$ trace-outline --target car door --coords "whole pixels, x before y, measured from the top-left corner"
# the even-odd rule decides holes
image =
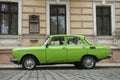
[[[65,45],[65,38],[63,37],[53,37],[50,42],[47,48],[46,49],[46,62],[49,63],[57,63],[66,62],[66,49],[64,43]]]
[[[81,37],[76,37],[72,36],[74,37],[67,37],[67,62],[76,62],[80,61],[81,57],[88,52],[87,51],[87,50],[85,46],[80,38]]]

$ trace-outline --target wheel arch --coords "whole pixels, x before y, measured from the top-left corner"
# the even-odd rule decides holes
[[[84,55],[81,59],[81,62],[83,58],[89,56],[93,57],[96,61],[97,62],[100,60],[94,55],[86,54],[88,55]]]
[[[28,56],[33,57],[36,59],[37,63],[38,66],[40,63],[40,62],[36,56],[32,54],[27,54],[23,56],[20,61],[20,64],[22,64],[22,60],[26,57],[30,57]]]

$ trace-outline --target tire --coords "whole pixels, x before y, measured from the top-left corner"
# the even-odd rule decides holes
[[[22,64],[23,69],[31,70],[36,68],[37,62],[35,58],[31,56],[28,56],[24,58],[23,57]]]
[[[82,69],[82,64],[80,63],[76,63],[74,64],[75,68],[80,69]]]
[[[95,67],[96,63],[96,61],[94,57],[90,56],[87,56],[83,58],[81,62],[82,62],[82,67],[85,69],[91,69]]]

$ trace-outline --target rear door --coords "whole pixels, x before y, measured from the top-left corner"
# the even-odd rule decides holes
[[[87,50],[85,46],[80,38],[81,37],[76,37],[72,36],[74,37],[68,37],[66,38],[67,42],[67,62],[76,62],[80,61],[81,57],[88,52],[87,51]]]

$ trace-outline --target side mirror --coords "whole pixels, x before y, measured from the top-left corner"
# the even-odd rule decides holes
[[[49,44],[46,44],[46,48],[48,48]]]

